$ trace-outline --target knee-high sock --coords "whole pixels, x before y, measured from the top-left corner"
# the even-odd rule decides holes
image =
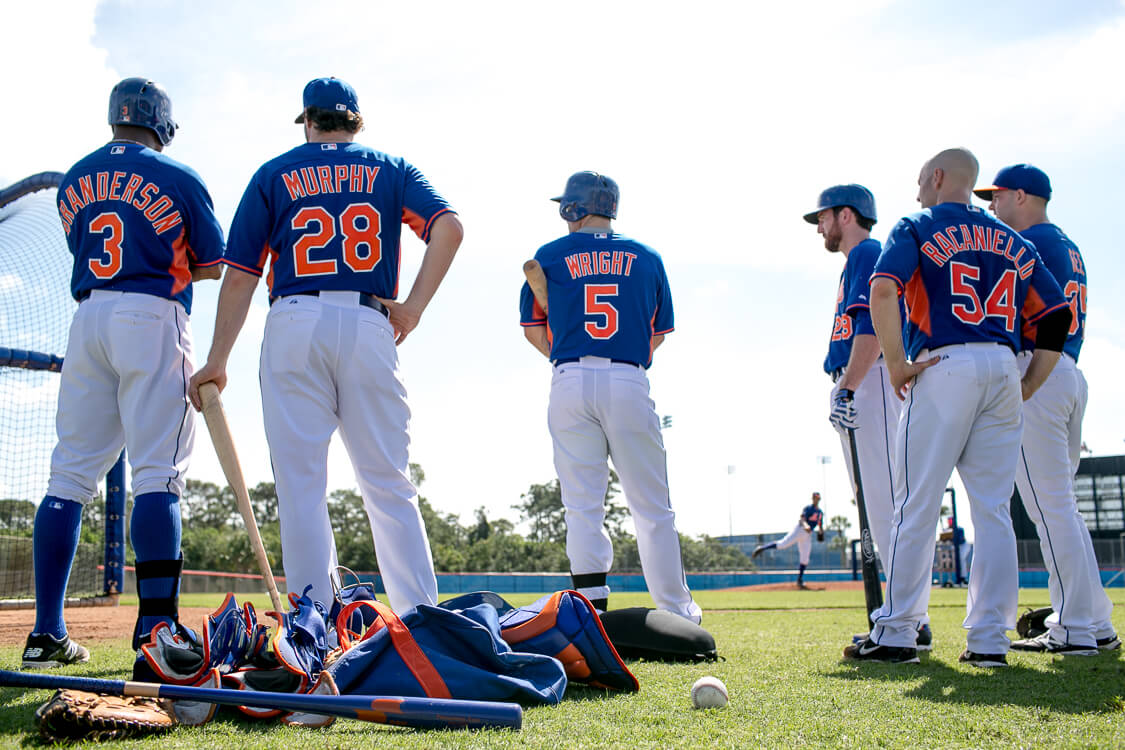
[[[36,605],[36,620],[33,632],[61,638],[67,633],[63,615],[63,604],[70,571],[78,544],[83,508],[82,504],[48,495],[40,504],[36,514],[33,532],[33,561],[35,577]]]
[[[803,576],[807,566],[804,564],[800,564],[799,567],[798,582],[803,582]]]
[[[177,614],[176,603],[179,591],[179,567],[182,524],[178,497],[171,493],[148,493],[135,497],[130,526],[130,536],[137,562],[139,609],[136,637],[143,637],[162,621],[175,625]],[[157,575],[144,575],[142,571],[146,568]],[[167,564],[160,567],[157,563]]]

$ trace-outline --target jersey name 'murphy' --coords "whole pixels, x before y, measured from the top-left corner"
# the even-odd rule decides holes
[[[372,193],[380,168],[358,164],[312,165],[281,173],[281,178],[291,200],[319,194],[337,194],[347,192],[358,193],[363,192]]]
[[[1013,247],[1018,240],[1018,236],[1000,229],[973,224],[972,232],[968,225],[950,226],[943,231],[934,232],[929,241],[923,242],[919,249],[940,268],[957,253],[971,251],[988,252],[1000,255],[1015,264],[1020,279],[1026,279],[1033,273],[1036,263],[1036,257],[1021,241],[1013,255]],[[1021,258],[1028,256],[1021,266]]]
[[[572,279],[593,275],[607,275],[630,276],[633,262],[637,258],[636,254],[622,251],[584,251],[565,256],[566,267]]]
[[[78,190],[73,184],[68,186],[59,198],[59,211],[65,234],[69,236],[75,216],[85,206],[95,201],[119,201],[131,205],[143,214],[152,225],[156,233],[160,234],[181,224],[182,218],[179,209],[169,211],[173,205],[172,199],[162,194],[156,184],[135,173],[120,171],[99,171],[93,174],[87,174],[77,178]]]

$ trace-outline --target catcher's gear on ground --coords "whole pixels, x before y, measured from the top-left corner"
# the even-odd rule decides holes
[[[163,145],[167,145],[173,138],[179,126],[172,118],[172,107],[170,98],[162,86],[150,80],[139,77],[125,78],[113,88],[110,95],[108,121],[112,125],[122,124],[144,127],[153,131]]]
[[[841,430],[854,429],[858,428],[857,413],[853,391],[846,389],[841,389],[836,394],[833,400],[833,407],[829,419],[834,426]]]
[[[35,715],[41,737],[47,742],[68,742],[86,740],[100,741],[145,736],[165,731],[177,724],[171,710],[170,701],[150,698],[109,696],[73,690],[59,690],[49,701],[38,708]]]
[[[699,625],[681,616],[662,610],[638,607],[605,611],[600,618],[605,631],[618,653],[625,658],[638,658],[661,661],[684,662],[717,661],[718,657],[716,644],[713,636]]]
[[[1023,639],[1035,638],[1049,631],[1044,621],[1053,613],[1053,607],[1043,607],[1036,609],[1029,608],[1017,619],[1016,630]]]
[[[550,199],[560,203],[559,214],[565,221],[576,222],[588,215],[598,215],[612,219],[616,218],[619,198],[619,189],[615,181],[603,175],[589,171],[574,173],[568,180],[563,195]]]
[[[820,542],[824,542],[825,539],[825,535],[823,529],[818,529],[817,534],[817,541]]]

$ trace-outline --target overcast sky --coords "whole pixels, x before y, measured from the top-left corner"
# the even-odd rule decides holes
[[[650,375],[658,412],[674,418],[665,438],[677,525],[688,534],[752,533],[789,530],[812,490],[823,488],[827,516],[854,512],[838,439],[827,421],[830,380],[822,373],[842,256],[827,254],[814,228],[800,220],[824,186],[857,181],[874,190],[880,218],[873,235],[882,241],[897,218],[914,210],[919,166],[940,149],[964,144],[980,157],[983,183],[1002,166],[1027,160],[1047,170],[1056,191],[1049,214],[1083,249],[1090,277],[1088,334],[1080,363],[1091,385],[1084,438],[1096,454],[1121,454],[1125,437],[1121,374],[1125,369],[1124,265],[1117,226],[1125,155],[1125,89],[1114,78],[1125,66],[1125,9],[1121,2],[833,2],[755,3],[535,2],[75,2],[12,4],[0,32],[5,117],[0,122],[0,186],[42,170],[62,170],[110,138],[105,120],[108,91],[123,76],[148,76],[166,85],[182,128],[166,153],[198,170],[209,186],[225,228],[251,175],[261,163],[300,142],[301,89],[309,78],[334,74],[355,86],[367,126],[359,141],[412,161],[453,204],[466,227],[464,243],[444,284],[400,354],[413,411],[412,456],[427,472],[422,492],[441,511],[509,516],[530,484],[554,478],[546,414],[551,366],[526,343],[517,321],[521,263],[541,245],[566,232],[552,197],[574,170],[608,173],[622,188],[618,230],[655,247],[665,259],[675,301],[676,330],[657,354]],[[271,480],[258,392],[257,360],[267,303],[263,282],[231,361],[226,402],[248,482]],[[199,365],[210,346],[218,284],[197,284],[193,321]],[[223,481],[202,423],[191,477]],[[405,233],[402,290],[408,291],[424,246]],[[329,489],[356,486],[340,445],[334,449]]]

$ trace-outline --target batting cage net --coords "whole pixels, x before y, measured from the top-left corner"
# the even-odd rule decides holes
[[[0,607],[33,606],[32,534],[36,509],[46,492],[51,454],[56,438],[54,423],[60,377],[70,324],[76,305],[69,292],[72,262],[54,204],[61,173],[45,171],[0,191]],[[100,603],[105,594],[119,592],[123,560],[123,495],[121,491],[123,466],[110,473],[115,497],[112,504],[95,501],[85,507],[81,541],[71,572],[67,593],[68,600]],[[117,581],[107,586],[107,577]]]

